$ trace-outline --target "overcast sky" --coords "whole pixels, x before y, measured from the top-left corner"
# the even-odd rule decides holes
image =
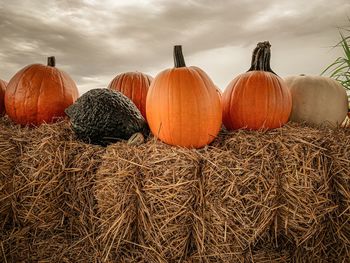
[[[297,74],[319,74],[324,68],[341,54],[341,50],[330,48],[340,39],[337,27],[347,26],[350,15],[350,0],[295,0],[291,1],[275,0],[177,0],[129,0],[125,1],[109,0],[0,0],[0,78],[8,81],[16,72],[28,64],[39,63],[45,64],[47,56],[55,55],[57,67],[67,72],[76,82],[81,93],[93,88],[107,87],[108,83],[119,73],[129,71],[141,71],[155,76],[160,71],[173,66],[172,49],[175,44],[182,44],[187,66],[194,65],[206,71],[219,88],[223,90],[231,79],[248,69],[251,59],[251,54],[257,42],[269,40],[272,46],[271,66],[274,71],[282,77]]]

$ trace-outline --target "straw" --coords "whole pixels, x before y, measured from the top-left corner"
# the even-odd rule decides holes
[[[136,222],[138,214],[137,211],[137,196],[139,193],[138,186],[140,178],[138,171],[139,156],[135,154],[137,148],[131,147],[124,143],[118,143],[107,147],[106,151],[102,158],[102,163],[97,173],[97,179],[94,190],[97,202],[99,217],[99,230],[101,234],[98,239],[102,247],[103,260],[121,260],[125,255],[136,240]]]
[[[0,261],[11,262],[158,262],[347,262],[350,257],[350,130],[346,128],[333,129],[310,127],[303,124],[289,124],[281,128],[270,131],[222,131],[211,145],[197,150],[167,145],[153,138],[148,138],[148,142],[135,146],[122,141],[104,148],[79,142],[65,119],[53,124],[45,124],[37,128],[20,128],[6,118],[0,118]]]
[[[0,231],[5,231],[6,225],[13,225],[13,217],[12,204],[15,202],[13,194],[13,187],[14,171],[16,166],[19,162],[19,157],[23,151],[23,148],[26,143],[25,137],[29,137],[30,130],[17,126],[11,122],[11,120],[6,117],[2,117],[4,118],[0,118]]]
[[[43,125],[31,132],[28,144],[24,147],[24,151],[20,158],[14,177],[14,185],[16,204],[14,208],[16,223],[21,226],[30,226],[35,229],[49,230],[56,229],[64,229],[65,211],[67,209],[63,201],[65,196],[65,170],[67,165],[68,155],[65,140],[72,140],[73,135],[67,122],[61,122],[51,125]]]
[[[268,230],[273,221],[278,206],[277,189],[276,165],[271,161],[275,159],[274,143],[268,134],[261,134],[254,132],[237,131],[229,134],[223,134],[221,139],[215,142],[221,148],[209,147],[203,154],[204,162],[202,174],[204,196],[203,211],[200,216],[203,220],[203,234],[198,246],[201,250],[202,257],[207,260],[230,262],[243,262],[245,253],[256,240]]]
[[[140,150],[141,158],[140,172],[142,177],[142,188],[138,198],[138,225],[139,229],[138,240],[145,251],[145,258],[146,262],[181,262],[187,259],[192,252],[193,247],[192,242],[194,233],[194,208],[199,186],[198,175],[199,171],[199,163],[198,154],[194,151],[178,147],[173,147],[151,139],[148,143],[143,145]]]

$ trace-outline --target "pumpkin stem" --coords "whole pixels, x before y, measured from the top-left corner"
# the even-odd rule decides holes
[[[249,70],[247,71],[267,71],[277,75],[275,72],[273,72],[270,66],[270,61],[271,53],[270,49],[271,45],[268,41],[263,41],[265,42],[259,42],[253,52],[251,66]]]
[[[174,62],[175,68],[186,67],[186,66],[183,55],[182,50],[182,46],[180,45],[175,45],[174,48]]]
[[[48,56],[47,64],[48,66],[55,67],[56,63],[55,62],[55,57],[54,56],[50,56],[49,58]]]

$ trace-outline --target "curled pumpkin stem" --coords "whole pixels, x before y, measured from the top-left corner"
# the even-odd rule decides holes
[[[270,49],[271,45],[268,40],[263,42],[259,42],[253,52],[252,58],[251,65],[250,69],[247,71],[265,71],[270,72],[276,75],[278,75],[271,69],[270,64],[271,53]]]

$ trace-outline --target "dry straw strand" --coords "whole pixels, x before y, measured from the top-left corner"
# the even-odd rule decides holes
[[[199,161],[198,156],[195,151],[178,147],[172,147],[156,141],[150,141],[142,147],[140,152],[142,155],[140,171],[142,178],[142,184],[141,193],[139,197],[139,242],[145,248],[145,257],[147,262],[181,262],[187,259],[191,253],[194,231],[193,220],[195,196],[198,190],[198,179]]]
[[[108,147],[102,158],[102,163],[97,173],[97,180],[94,190],[97,202],[99,217],[99,226],[100,232],[99,241],[103,248],[103,259],[108,260],[112,259],[117,260],[123,260],[124,255],[130,248],[135,241],[136,232],[137,206],[138,184],[139,178],[137,162],[139,163],[136,152],[136,148],[131,147],[124,143],[118,143]]]
[[[30,130],[13,124],[7,117],[2,117],[4,118],[0,118],[0,231],[5,231],[6,225],[13,225],[13,211],[12,206],[15,201],[14,198],[14,191],[13,187],[14,181],[14,171],[19,162],[19,158],[23,151],[23,147],[28,142],[24,139],[30,135]]]
[[[204,221],[204,235],[201,242],[205,247],[201,256],[206,260],[214,260],[225,262],[243,262],[245,253],[254,242],[264,233],[268,230],[273,221],[277,206],[277,181],[275,175],[275,165],[269,161],[274,159],[274,151],[271,138],[267,135],[263,135],[257,140],[257,132],[250,132],[239,131],[222,136],[222,141],[217,141],[221,148],[211,147],[203,154],[204,162],[202,170],[204,197],[203,217]]]
[[[280,131],[280,135],[276,137],[276,142],[279,153],[277,161],[280,163],[281,167],[280,171],[281,177],[280,183],[281,187],[280,207],[277,214],[277,231],[286,236],[294,242],[296,247],[293,260],[299,262],[307,261],[318,262],[322,259],[329,260],[329,256],[327,253],[326,235],[327,237],[329,230],[327,226],[328,221],[336,206],[332,198],[333,194],[332,183],[332,175],[330,169],[331,162],[328,151],[331,143],[329,139],[333,131],[323,128],[305,127],[294,124],[284,128]]]
[[[61,122],[53,125],[46,124],[39,127],[32,131],[30,141],[25,147],[25,151],[20,157],[20,161],[16,169],[14,182],[16,202],[15,211],[17,224],[21,226],[31,226],[35,229],[49,230],[56,229],[64,229],[65,212],[64,201],[65,189],[64,180],[68,157],[67,153],[68,149],[64,141],[73,135],[66,122]]]

